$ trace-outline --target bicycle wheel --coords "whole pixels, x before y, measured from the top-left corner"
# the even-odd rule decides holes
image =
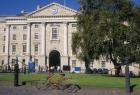
[[[36,85],[36,88],[40,90],[45,90],[46,89],[46,85],[45,81],[38,81]]]
[[[73,84],[67,84],[67,86],[65,90],[66,92],[71,93],[75,93],[79,90],[81,89],[79,85]]]
[[[59,87],[57,85],[53,84],[48,84],[47,86],[46,84],[46,89],[49,90],[53,90],[57,89],[58,91]]]

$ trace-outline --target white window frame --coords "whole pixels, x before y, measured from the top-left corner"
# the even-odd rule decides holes
[[[39,40],[39,33],[35,33],[34,35],[34,39],[37,40]]]
[[[26,24],[24,27],[23,25],[23,30],[26,30],[27,28]]]
[[[4,28],[4,31],[6,31],[6,28]]]
[[[59,40],[59,29],[57,28],[52,28],[51,36],[51,40]]]
[[[14,40],[15,42],[16,38],[16,34],[13,34],[12,40]]]
[[[3,53],[5,53],[5,45],[3,45]]]
[[[72,68],[75,68],[76,66],[76,60],[72,60]]]
[[[16,45],[12,45],[12,53],[15,53],[16,51]]]
[[[37,53],[38,53],[39,49],[39,45],[37,44],[35,44],[34,47],[34,52]]]
[[[77,26],[76,22],[75,24],[74,22],[72,25],[73,28],[76,28]]]
[[[15,26],[13,26],[14,31],[16,29],[18,28]]]
[[[6,41],[6,36],[4,35],[3,37],[3,41]]]
[[[38,66],[38,59],[36,58],[34,59],[35,65],[36,66]]]
[[[22,52],[25,53],[27,52],[27,46],[28,45],[24,44],[22,46]]]
[[[27,40],[27,34],[23,34],[23,39],[24,41]]]
[[[12,65],[13,67],[15,63],[15,59],[11,59]]]
[[[39,24],[35,24],[34,27],[35,28],[39,28]]]
[[[4,65],[4,60],[2,60],[1,64]]]

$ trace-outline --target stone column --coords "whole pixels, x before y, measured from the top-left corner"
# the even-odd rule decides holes
[[[67,22],[64,22],[64,56],[67,56],[68,54],[68,27]]]
[[[31,54],[31,23],[28,23],[27,26],[28,31],[27,32],[27,54],[30,58]]]
[[[10,45],[9,47],[10,41],[10,25],[5,26],[7,27],[6,30],[7,28],[6,35],[6,39],[5,43],[6,41],[5,47],[5,51],[6,55],[10,54],[9,51],[10,47],[9,49]]]
[[[42,39],[42,55],[45,56],[46,54],[46,31],[45,22],[42,22],[42,37],[41,35]]]
[[[5,26],[7,27],[6,36],[6,41],[5,48],[5,52],[7,56],[7,61],[8,65],[7,63],[8,67],[8,70],[10,70],[10,25]]]

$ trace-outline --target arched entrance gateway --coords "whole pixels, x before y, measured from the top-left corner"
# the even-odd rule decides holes
[[[55,50],[54,50],[50,52],[49,57],[49,68],[51,69],[52,66],[53,68],[53,69],[57,70],[59,66],[60,69],[60,55],[59,51]]]

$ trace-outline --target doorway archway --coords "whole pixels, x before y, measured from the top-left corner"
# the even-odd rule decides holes
[[[53,67],[52,66],[56,68],[58,67],[56,66],[60,66],[60,55],[59,51],[55,50],[54,50],[50,52],[49,57],[49,67]]]

